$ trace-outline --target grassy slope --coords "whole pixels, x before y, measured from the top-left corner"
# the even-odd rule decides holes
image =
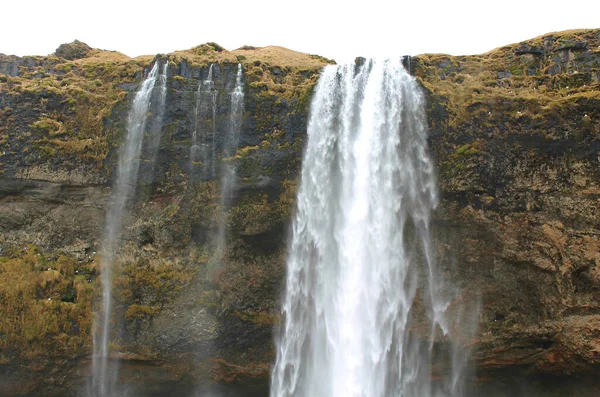
[[[482,113],[492,112],[498,115],[520,118],[527,117],[534,119],[544,117],[584,98],[598,99],[600,90],[597,74],[600,70],[598,61],[583,65],[577,57],[581,51],[575,46],[579,43],[585,43],[591,54],[600,54],[600,29],[594,30],[576,30],[544,35],[524,42],[505,46],[480,55],[468,56],[451,56],[440,54],[427,54],[418,56],[415,74],[434,98],[444,98],[449,116],[446,127],[452,128],[462,123],[468,118],[478,117]],[[564,60],[567,53],[570,60]],[[563,58],[557,58],[562,52]],[[562,63],[561,69],[556,68]]]

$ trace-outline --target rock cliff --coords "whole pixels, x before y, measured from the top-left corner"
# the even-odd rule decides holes
[[[100,233],[130,104],[140,81],[156,58],[170,61],[166,112],[156,168],[143,161],[137,199],[130,209],[119,252],[115,320],[122,323],[112,359],[120,361],[122,381],[144,395],[158,395],[175,387],[181,392],[222,387],[266,396],[269,366],[273,359],[272,332],[277,320],[280,284],[284,269],[287,227],[293,208],[312,89],[328,59],[275,47],[246,47],[230,52],[213,43],[170,54],[131,59],[119,53],[97,50],[77,41],[46,57],[0,56],[0,384],[4,395],[79,395],[85,386],[90,364],[92,312],[97,296]],[[474,56],[423,55],[405,59],[405,64],[426,92],[431,151],[435,158],[442,201],[433,219],[439,265],[459,291],[450,309],[453,317],[461,318],[460,307],[472,309],[478,328],[462,342],[470,347],[473,382],[493,396],[533,392],[594,395],[600,386],[594,379],[600,368],[600,228],[597,211],[600,198],[600,30],[584,30],[550,34]],[[220,200],[219,175],[194,175],[189,157],[198,85],[213,67],[218,110],[214,121],[217,147],[221,154],[228,122],[229,93],[234,86],[238,62],[243,64],[246,102],[239,148],[234,157],[217,156],[217,169],[234,161],[239,172],[234,200],[225,207]],[[213,239],[223,218],[227,220],[227,245],[222,255],[215,254]],[[560,387],[551,388],[548,379],[561,379]]]

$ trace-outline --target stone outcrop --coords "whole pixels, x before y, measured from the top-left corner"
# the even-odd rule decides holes
[[[450,308],[453,318],[470,319],[479,326],[462,341],[471,348],[471,366],[481,389],[507,396],[519,381],[530,392],[589,394],[599,387],[594,377],[600,368],[600,227],[597,215],[600,196],[600,30],[554,33],[475,56],[423,55],[405,59],[426,93],[431,148],[438,170],[441,202],[433,220],[440,267],[459,292]],[[167,101],[162,138],[156,167],[142,166],[138,197],[125,224],[118,264],[116,317],[121,325],[114,358],[122,363],[121,380],[144,395],[156,395],[176,385],[183,390],[230,387],[232,393],[249,388],[257,395],[267,394],[269,364],[273,361],[272,339],[284,266],[287,228],[293,208],[311,92],[327,59],[274,47],[246,47],[230,52],[211,42],[189,50],[156,56],[170,61]],[[129,105],[139,82],[153,63],[153,57],[128,58],[118,53],[96,50],[76,42],[47,57],[0,56],[0,282],[0,318],[20,321],[0,320],[0,381],[6,395],[78,395],[89,376],[91,308],[98,285],[98,244]],[[246,103],[240,146],[234,158],[217,158],[217,166],[234,160],[238,170],[238,188],[231,207],[222,208],[218,177],[192,177],[189,153],[194,122],[195,92],[212,62],[217,93],[216,142],[220,151],[228,124],[228,102],[239,62],[244,69]],[[223,257],[215,256],[212,241],[224,211],[227,215],[228,243]],[[565,380],[555,391],[544,389],[547,378]],[[39,317],[51,320],[48,327],[34,320]],[[475,313],[460,313],[459,306]]]
[[[88,45],[78,40],[76,40],[71,43],[66,44],[62,44],[56,49],[55,54],[57,57],[69,60],[72,60],[86,57],[92,50]]]

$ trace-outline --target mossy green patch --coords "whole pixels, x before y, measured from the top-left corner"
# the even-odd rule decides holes
[[[446,55],[432,54],[421,55],[414,58],[414,73],[425,89],[428,96],[437,107],[430,107],[430,120],[440,124],[431,127],[455,130],[476,118],[486,122],[491,129],[496,123],[495,116],[499,114],[510,114],[514,119],[533,120],[537,118],[541,110],[559,106],[563,98],[575,95],[587,95],[597,97],[600,93],[598,82],[594,81],[592,60],[587,62],[570,60],[566,63],[559,55],[560,41],[566,37],[576,37],[580,41],[586,41],[591,48],[598,45],[598,35],[599,29],[565,32],[542,36],[523,43],[502,47],[482,55],[455,57]],[[548,56],[542,56],[544,51],[549,51]]]
[[[28,114],[37,114],[39,119],[30,121],[26,118],[11,120],[6,120],[6,145],[10,146],[14,140],[31,133],[31,148],[46,159],[59,155],[76,159],[93,164],[100,168],[110,149],[108,143],[111,133],[105,129],[105,122],[116,105],[124,100],[127,94],[119,85],[136,81],[142,70],[144,64],[119,54],[106,51],[93,50],[86,57],[69,61],[53,56],[42,58],[33,58],[36,66],[16,77],[7,77],[5,83],[0,83],[0,91],[28,107]],[[23,128],[21,121],[28,122],[27,129]]]
[[[118,271],[114,281],[115,294],[117,305],[116,316],[123,314],[127,324],[136,326],[155,317],[177,292],[192,279],[197,270],[189,263],[168,255],[155,253],[151,251],[139,251],[126,246],[113,265]]]
[[[87,275],[93,268],[93,263],[79,263],[70,257],[50,255],[32,245],[22,251],[14,251],[8,255],[0,258],[0,359],[8,359],[18,356],[28,358],[51,355],[76,356],[89,348],[92,316],[91,307],[96,283]]]

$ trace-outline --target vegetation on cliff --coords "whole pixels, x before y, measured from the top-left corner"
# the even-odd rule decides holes
[[[246,47],[230,52],[212,42],[187,50],[159,56],[171,62],[170,93],[175,101],[187,102],[190,109],[181,115],[175,110],[168,109],[162,147],[168,152],[180,144],[189,145],[189,118],[195,104],[193,93],[211,64],[219,65],[221,74],[242,64],[248,100],[245,118],[250,144],[240,147],[234,156],[221,161],[236,163],[240,177],[240,194],[232,208],[222,208],[219,185],[214,181],[188,181],[184,162],[166,153],[170,160],[155,183],[142,178],[135,220],[125,232],[127,243],[117,258],[118,277],[115,282],[117,300],[115,321],[123,322],[125,333],[117,340],[122,349],[152,355],[154,347],[137,343],[152,326],[154,321],[182,290],[202,286],[194,305],[239,323],[249,323],[271,329],[283,260],[281,248],[295,193],[294,179],[299,167],[302,145],[301,131],[304,127],[311,92],[322,67],[330,60],[277,47],[256,48]],[[148,56],[131,59],[118,53],[93,49],[78,41],[60,46],[55,54],[45,57],[15,57],[0,55],[0,175],[8,180],[26,178],[52,181],[60,191],[71,185],[106,183],[110,180],[119,144],[123,139],[128,106],[140,80],[154,59]],[[102,219],[94,219],[95,232],[76,235],[66,230],[52,239],[23,236],[19,217],[1,227],[7,234],[0,239],[4,256],[0,256],[1,364],[11,363],[19,357],[26,360],[44,357],[77,357],[90,351],[93,305],[98,293],[96,259],[88,256],[97,247]],[[209,236],[215,233],[226,214],[229,244],[217,267]],[[1,195],[4,205],[26,205],[21,190],[8,190]],[[39,199],[49,201],[49,214],[66,203],[60,194],[52,200],[43,192]],[[74,200],[73,205],[102,207],[102,203]],[[67,241],[80,239],[81,243],[64,248]],[[22,249],[28,242],[42,245]]]
[[[115,151],[123,135],[124,122],[112,123],[108,120],[116,114],[122,115],[130,100],[128,93],[135,89],[135,84],[152,61],[152,56],[143,56],[132,59],[120,53],[89,48],[82,42],[61,45],[56,54],[43,57],[19,57],[0,55],[0,115],[0,172],[8,176],[24,176],[27,167],[37,168],[44,162],[51,169],[60,169],[66,161],[71,161],[93,173],[101,172],[105,177],[112,166],[105,161],[109,153]],[[172,73],[174,79],[185,79],[181,75],[182,67],[193,69],[196,79],[200,75],[198,71],[213,63],[224,64],[242,63],[250,94],[256,96],[257,104],[253,111],[258,127],[268,133],[275,125],[282,129],[276,110],[291,104],[297,112],[306,113],[311,90],[317,79],[321,68],[330,60],[277,47],[253,48],[247,47],[231,52],[214,43],[207,43],[188,50],[175,52],[164,57],[179,67]]]
[[[598,310],[600,261],[596,252],[600,238],[597,205],[600,194],[600,160],[597,155],[600,145],[600,29],[552,33],[475,56],[421,55],[412,59],[411,67],[428,95],[427,111],[432,134],[430,142],[437,161],[443,205],[439,215],[452,231],[441,231],[441,239],[449,242],[458,265],[454,279],[476,292],[469,299],[482,301],[477,356],[479,367],[490,368],[514,365],[526,365],[539,371],[571,372],[568,367],[589,370],[600,363],[600,356],[585,353],[599,347],[591,338],[600,334],[598,328],[586,327],[587,338],[574,337],[581,328],[581,318],[586,317],[593,325]]]
[[[90,335],[92,312],[92,299],[94,288],[90,275],[93,262],[89,261],[79,263],[73,259],[59,254],[50,255],[33,246],[29,246],[20,251],[14,251],[0,257],[0,356],[0,364],[5,364],[16,358],[30,359],[50,353],[71,357],[84,353],[90,346]]]
[[[100,168],[111,147],[110,140],[115,138],[114,131],[106,131],[104,124],[116,105],[124,100],[126,93],[123,89],[123,85],[134,83],[142,73],[145,62],[141,60],[132,60],[119,53],[90,49],[82,58],[65,59],[57,56],[16,58],[0,55],[0,69],[9,72],[0,78],[0,91],[2,99],[0,133],[0,150],[4,159],[11,158],[11,164],[4,162],[2,173],[21,175],[24,167],[33,166],[45,162],[51,166],[70,160]],[[68,46],[63,50],[68,51]]]
[[[451,56],[439,54],[416,56],[412,61],[412,68],[429,94],[430,120],[435,131],[443,130],[452,135],[466,137],[458,132],[459,128],[470,122],[486,127],[478,133],[484,135],[503,133],[519,133],[522,128],[502,129],[503,125],[529,126],[543,135],[548,126],[544,121],[552,121],[551,127],[567,122],[566,118],[572,114],[572,109],[583,105],[592,110],[600,95],[600,30],[589,30],[569,31],[545,35],[528,41],[499,48],[482,55],[466,56]],[[590,122],[596,114],[585,114],[581,118],[577,127],[583,131],[589,130]],[[546,132],[546,138],[551,139],[550,132]]]
[[[600,197],[600,82],[600,29],[550,34],[474,56],[422,55],[412,58],[409,65],[426,92],[431,147],[438,168],[442,205],[436,217],[441,259],[449,261],[441,266],[469,295],[461,298],[482,302],[478,362],[491,367],[525,363],[543,371],[563,371],[566,365],[584,369],[600,360],[595,354],[596,315],[600,310],[597,202]],[[271,357],[270,345],[284,263],[287,225],[292,212],[312,90],[327,59],[276,47],[244,47],[230,52],[211,42],[194,48],[157,56],[170,62],[168,105],[155,177],[143,178],[123,237],[124,247],[118,258],[117,313],[124,325],[121,350],[146,355],[185,355],[195,349],[208,356],[218,349],[218,369],[242,373],[246,364],[267,370],[264,364],[249,363]],[[103,211],[132,96],[155,57],[131,58],[76,42],[60,47],[53,56],[20,58],[0,55],[0,183],[0,220],[0,365],[42,357],[73,357],[89,353],[92,304],[97,291],[95,250],[99,239]],[[228,85],[240,62],[244,71],[246,101],[240,148],[230,158],[218,153],[217,165],[235,163],[239,177],[236,197],[227,206],[222,203],[217,178],[192,178],[188,168],[190,137],[194,127],[195,91],[213,63],[221,84],[216,86],[220,99],[229,97]],[[212,238],[226,218],[227,245],[222,253],[215,253]],[[216,115],[220,132],[227,123],[226,111]],[[46,185],[34,184],[33,180],[58,182]],[[23,185],[17,189],[11,183],[16,179]],[[196,316],[207,324],[199,328]],[[582,325],[580,314],[591,321]]]

